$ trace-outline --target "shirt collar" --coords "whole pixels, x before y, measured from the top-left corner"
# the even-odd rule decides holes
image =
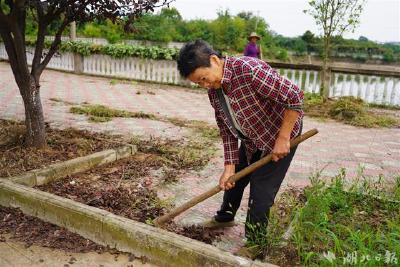
[[[232,64],[233,58],[226,56],[225,59],[224,65],[223,76],[221,82],[222,87],[225,89],[229,88],[231,82],[232,72]]]

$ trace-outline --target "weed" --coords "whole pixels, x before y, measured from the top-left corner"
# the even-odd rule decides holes
[[[336,256],[335,265],[343,264],[347,256],[354,252],[364,256],[369,255],[371,259],[368,265],[373,266],[384,266],[386,262],[376,260],[379,255],[383,256],[389,251],[400,255],[400,204],[393,202],[395,195],[389,191],[397,192],[398,188],[383,191],[385,183],[382,178],[374,182],[370,180],[358,181],[351,183],[346,183],[346,173],[342,170],[337,176],[333,178],[330,184],[319,183],[306,189],[305,193],[308,201],[306,206],[300,210],[300,218],[297,223],[295,244],[298,248],[300,258],[305,265],[325,265],[332,263],[332,259],[327,259],[322,255],[329,252]],[[366,264],[358,261],[353,265],[360,266]],[[375,197],[378,191],[381,197]]]
[[[63,100],[64,99],[56,98],[50,98],[49,100],[53,102],[60,103],[61,103],[65,105],[76,105],[75,103]]]
[[[111,79],[110,81],[110,85],[123,84],[137,85],[138,83],[137,81],[125,79],[115,78],[117,79]]]
[[[213,140],[220,139],[219,129],[215,127],[211,126],[207,123],[202,121],[192,120],[187,120],[174,117],[175,118],[164,118],[164,120],[169,122],[179,127],[187,127],[192,129],[202,137],[205,138],[211,139]]]
[[[288,195],[284,191],[271,210],[267,234],[259,233],[256,242],[249,244],[261,246],[260,254],[268,255],[268,261],[284,266],[348,266],[398,266],[400,251],[400,176],[396,176],[392,181],[381,176],[376,178],[366,177],[361,166],[357,178],[350,180],[346,179],[347,175],[345,169],[341,169],[338,174],[329,181],[322,179],[320,171],[310,177],[311,185],[304,189],[304,195],[297,196],[292,193]],[[286,242],[282,242],[289,220],[294,232]],[[353,257],[358,254],[358,258]]]
[[[91,105],[88,104],[80,106],[75,106],[70,108],[70,112],[76,114],[81,114],[90,116],[89,120],[93,122],[104,122],[112,120],[112,118],[116,117],[133,118],[152,119],[156,119],[156,116],[152,114],[148,114],[143,112],[133,112],[121,110],[114,109],[107,107],[103,105]]]
[[[205,166],[216,151],[216,149],[212,143],[205,140],[201,141],[189,139],[185,142],[181,142],[173,140],[163,140],[159,138],[152,138],[149,140],[143,140],[136,136],[133,136],[130,143],[135,144],[140,152],[154,154],[160,157],[160,159],[168,168],[172,168],[176,170],[189,169],[199,170]]]
[[[351,125],[370,128],[377,127],[391,127],[398,126],[400,122],[396,119],[390,116],[380,114],[376,114],[369,109],[370,105],[366,104],[363,100],[349,96],[341,97],[337,100],[327,100],[324,102],[322,96],[315,94],[305,93],[304,102],[304,109],[307,115],[319,118],[329,118],[346,123]]]
[[[400,105],[396,105],[382,104],[377,104],[371,103],[367,105],[372,108],[376,108],[392,110],[400,110]]]

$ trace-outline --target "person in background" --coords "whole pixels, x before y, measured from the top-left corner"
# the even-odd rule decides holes
[[[249,42],[246,47],[244,51],[244,56],[252,57],[261,59],[261,50],[260,46],[257,45],[257,41],[261,39],[260,38],[255,32],[252,32],[248,38]]]

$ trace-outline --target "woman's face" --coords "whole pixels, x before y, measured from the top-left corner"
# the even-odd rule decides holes
[[[253,43],[256,43],[258,39],[256,37],[252,37],[251,39],[250,37],[250,41]]]
[[[215,55],[210,55],[210,67],[202,67],[198,68],[187,77],[192,82],[197,84],[201,87],[208,89],[217,89],[221,87],[221,82],[223,75],[224,60]]]

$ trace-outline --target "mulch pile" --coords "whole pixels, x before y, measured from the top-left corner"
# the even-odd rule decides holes
[[[166,213],[171,206],[159,199],[156,192],[153,187],[153,183],[157,178],[150,176],[150,170],[155,167],[159,167],[159,162],[150,155],[139,154],[132,157],[115,162],[99,168],[93,169],[85,173],[74,175],[52,183],[38,187],[38,189],[83,203],[87,205],[103,209],[113,213],[127,218],[145,223],[151,223],[152,220]],[[171,231],[187,237],[211,244],[213,240],[219,236],[222,232],[203,228],[199,226],[182,227],[170,222],[166,228]]]

